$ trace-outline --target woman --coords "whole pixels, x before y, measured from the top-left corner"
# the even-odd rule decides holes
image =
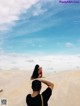
[[[32,73],[31,79],[40,78],[42,77],[42,67],[41,67],[37,64],[34,69],[33,74]]]

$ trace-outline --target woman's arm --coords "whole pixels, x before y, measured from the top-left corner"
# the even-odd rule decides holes
[[[44,80],[40,78],[38,78],[38,80],[45,84],[50,88],[53,89],[54,88],[54,84],[52,82],[45,80]]]
[[[42,76],[42,67],[40,67],[38,73],[38,78],[41,78]]]

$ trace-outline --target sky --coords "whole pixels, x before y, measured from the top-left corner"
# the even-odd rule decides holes
[[[0,70],[4,69],[11,70],[31,70],[34,68],[35,64],[38,64],[43,67],[44,70],[52,71],[69,70],[76,69],[80,69],[80,20],[80,3],[75,3],[73,0],[73,3],[62,3],[63,1],[65,2],[66,0],[17,0],[0,0]]]
[[[41,54],[63,54],[61,55],[66,54],[71,55],[76,54],[80,54],[80,3],[62,3],[58,1],[60,0],[6,0],[0,0],[0,53],[2,54],[6,53],[23,54],[36,54],[34,55]]]

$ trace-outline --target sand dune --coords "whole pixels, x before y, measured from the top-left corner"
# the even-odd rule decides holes
[[[76,70],[76,71],[57,72],[58,73],[50,72],[44,73],[44,76],[46,76],[46,79],[52,81],[55,85],[52,96],[50,99],[49,104],[49,106],[80,106],[80,70]],[[0,89],[4,89],[2,90],[4,91],[0,92],[0,100],[5,98],[5,100],[6,98],[8,103],[7,106],[26,106],[25,99],[27,94],[33,91],[30,89],[31,85],[30,77],[31,73],[31,70],[30,72],[24,71],[0,71]],[[46,87],[44,84],[41,93]]]

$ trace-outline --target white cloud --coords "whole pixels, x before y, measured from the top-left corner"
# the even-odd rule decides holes
[[[20,16],[21,14],[26,12],[26,14],[27,16],[22,17],[27,20],[26,21],[26,22],[29,21],[30,16],[33,16],[31,15],[36,16],[41,15],[45,12],[47,11],[48,7],[45,7],[45,5],[46,3],[51,5],[54,5],[54,9],[55,7],[54,12],[54,15],[60,11],[62,10],[60,8],[56,10],[56,6],[55,6],[56,2],[58,4],[56,0],[0,0],[0,33],[1,31],[3,32],[5,30],[9,30],[9,29],[13,27],[11,26],[15,26],[17,19],[18,21],[21,17]],[[41,30],[42,26],[39,28],[32,28],[32,32],[36,31],[37,30]],[[28,8],[29,10],[32,6],[35,8],[30,10],[32,11],[28,11]],[[52,22],[52,26],[53,24],[53,23],[55,24],[56,22]],[[30,12],[32,13],[27,13],[27,11]],[[42,27],[48,26],[46,25]],[[55,13],[55,11],[56,11],[58,12]],[[44,17],[47,18],[47,16]],[[44,18],[43,16],[42,19]],[[55,20],[54,18],[53,20]],[[27,32],[29,32],[28,30]],[[27,18],[24,18],[25,17]],[[31,33],[31,30],[30,31]]]
[[[14,25],[15,21],[18,20],[19,20],[19,15],[24,12],[28,10],[30,7],[31,9],[31,6],[35,4],[40,0],[0,0],[0,30],[6,30],[7,29],[7,25],[8,26]]]
[[[0,0],[0,31],[7,30],[9,29],[16,24],[16,21],[20,19],[21,12],[22,13],[28,12],[26,11],[29,9],[34,5],[35,9],[33,9],[31,13],[32,13],[33,16],[37,16],[41,14],[42,14],[47,11],[47,8],[42,8],[44,4],[49,3],[54,5],[54,7],[57,1],[55,0]]]
[[[46,9],[42,9],[41,3],[38,3],[35,8],[33,12],[33,16],[37,16],[41,14],[42,14],[48,10]]]
[[[80,61],[80,55],[42,55],[44,54],[40,55],[35,56],[37,55],[29,55],[25,56],[27,55],[14,54],[16,53],[12,54],[7,54],[3,53],[5,54],[0,54],[0,69],[4,69],[2,70],[7,69],[5,70],[9,69],[7,70],[15,69],[24,70],[28,71],[26,70],[32,70],[36,64],[38,64],[43,67],[44,72],[51,71],[59,71],[70,70],[73,69],[71,70],[79,69],[80,67],[80,63],[79,65]]]
[[[64,45],[66,45],[66,47],[71,48],[75,45],[74,44],[70,42],[68,42]]]
[[[48,10],[48,6],[47,8],[43,8],[43,5],[47,4],[52,5],[54,5],[54,8],[56,3],[57,5],[57,1],[55,0],[40,0],[35,6],[35,8],[33,12],[33,16],[37,16],[41,14],[41,15],[47,11]]]

